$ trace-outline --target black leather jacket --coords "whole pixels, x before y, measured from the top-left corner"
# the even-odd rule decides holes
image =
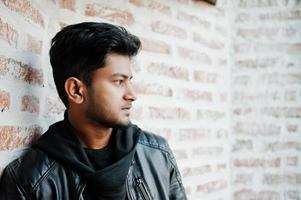
[[[0,200],[83,200],[83,192],[85,188],[85,182],[80,175],[66,166],[62,165],[55,160],[51,159],[50,157],[40,150],[31,148],[25,155],[14,161],[6,167],[2,176],[0,184]],[[184,190],[181,180],[180,174],[173,155],[165,139],[159,136],[145,132],[143,132],[136,147],[136,153],[129,170],[126,184],[128,200],[163,200],[172,199],[183,200],[187,199]]]

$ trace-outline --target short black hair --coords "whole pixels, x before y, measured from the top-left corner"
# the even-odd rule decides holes
[[[70,25],[65,27],[55,35],[51,42],[51,47],[49,52],[50,58],[50,62],[52,67],[54,80],[59,96],[67,108],[68,106],[68,99],[64,87],[65,81],[70,77],[76,77],[83,81],[88,87],[91,83],[91,76],[92,72],[99,68],[104,67],[106,56],[110,53],[116,53],[129,56],[130,58],[136,55],[141,47],[141,43],[138,37],[129,33],[124,27],[114,25],[106,23],[88,22],[81,23]]]

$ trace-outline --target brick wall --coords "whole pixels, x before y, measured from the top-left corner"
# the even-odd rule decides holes
[[[0,171],[13,159],[19,155],[54,122],[62,119],[64,108],[58,98],[53,81],[48,54],[50,38],[65,25],[85,21],[109,22],[122,25],[141,38],[143,45],[142,50],[133,63],[134,75],[134,85],[138,95],[133,115],[133,122],[168,139],[178,161],[185,187],[190,199],[300,199],[300,143],[300,106],[301,94],[300,90],[301,16],[300,3],[296,0],[219,0],[216,8],[200,1],[184,0],[121,0],[107,1],[85,0],[48,0],[44,1],[32,0],[1,0],[0,6]]]
[[[231,13],[230,36],[231,42],[229,63],[231,70],[231,171],[231,193],[232,199],[271,199],[276,200],[301,199],[301,179],[300,150],[301,144],[300,133],[301,125],[300,121],[301,113],[301,73],[300,69],[301,63],[301,2],[296,0],[254,0],[250,1],[244,0],[228,1],[226,6]]]
[[[138,93],[138,100],[135,105],[133,121],[145,129],[152,131],[167,138],[174,151],[183,176],[184,184],[190,199],[210,196],[222,198],[227,192],[229,187],[228,178],[228,148],[224,144],[228,144],[228,97],[229,85],[226,49],[226,19],[223,11],[205,3],[199,3],[188,0],[169,1],[157,0],[100,1],[84,0],[50,0],[46,1],[30,0],[2,0],[0,4],[0,116],[0,172],[12,160],[18,156],[55,121],[62,119],[64,108],[57,95],[52,77],[48,54],[50,40],[64,25],[85,21],[109,22],[122,25],[141,38],[143,45],[142,50],[134,62],[134,85]]]

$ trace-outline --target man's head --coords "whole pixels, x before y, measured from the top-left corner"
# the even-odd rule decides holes
[[[130,80],[132,76],[130,66],[130,58],[137,54],[141,45],[140,40],[135,36],[126,31],[123,27],[115,26],[110,24],[104,23],[85,22],[68,26],[64,28],[52,39],[52,43],[50,51],[50,60],[53,70],[54,79],[58,93],[63,102],[68,109],[72,106],[80,107],[80,111],[88,117],[94,118],[109,126],[114,125],[117,119],[121,125],[125,125],[129,121],[121,117],[115,112],[128,112],[127,107],[130,107],[131,103],[136,98],[134,93],[130,84]],[[107,119],[109,118],[117,118],[115,119]]]

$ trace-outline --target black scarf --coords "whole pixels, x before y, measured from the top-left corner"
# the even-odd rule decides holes
[[[76,135],[72,133],[72,129],[71,125],[68,121],[65,115],[65,119],[50,126],[48,131],[40,137],[38,141],[33,146],[33,148],[37,148],[43,151],[56,160],[66,166],[73,169],[83,176],[87,183],[87,189],[92,192],[93,199],[102,200],[118,200],[125,199],[126,193],[125,183],[129,168],[135,152],[135,148],[139,138],[141,131],[137,126],[130,124],[127,127],[114,129],[112,134],[115,134],[112,143],[116,162],[98,171],[94,169],[84,149],[81,145]]]

